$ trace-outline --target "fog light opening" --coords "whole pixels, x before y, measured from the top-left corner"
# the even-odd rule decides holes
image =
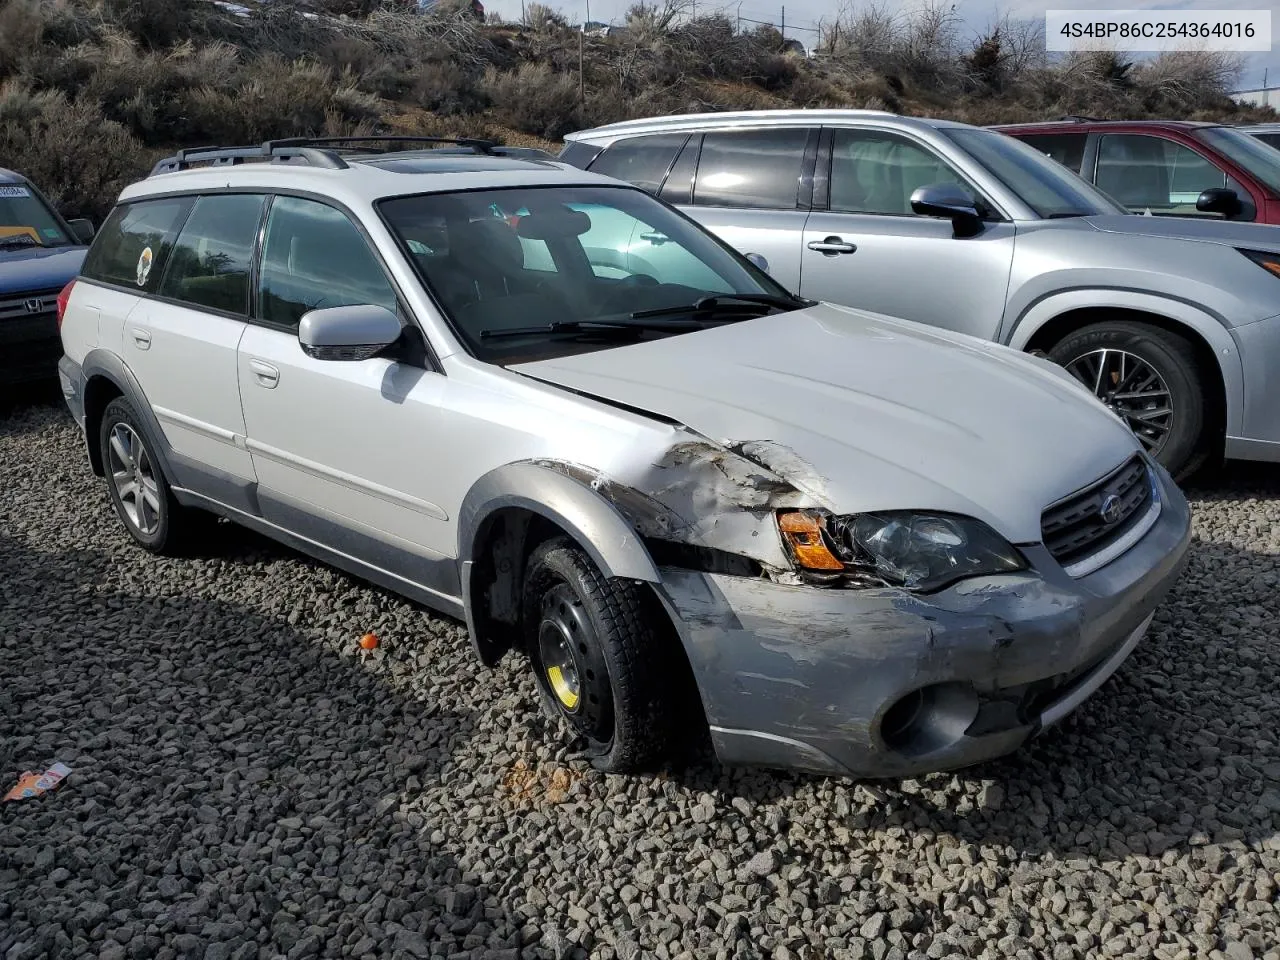
[[[904,756],[918,757],[951,747],[965,736],[965,730],[977,715],[979,704],[976,692],[972,686],[963,682],[948,682],[923,687],[904,695],[890,705],[881,715],[879,727],[880,737],[886,748]]]
[[[912,733],[925,707],[925,689],[919,689],[908,694],[897,701],[884,713],[881,723],[881,735],[889,749],[900,750],[912,739]]]

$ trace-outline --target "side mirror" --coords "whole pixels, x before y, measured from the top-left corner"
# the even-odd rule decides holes
[[[95,228],[92,222],[87,219],[74,219],[67,222],[71,229],[73,236],[80,244],[89,244],[95,235]]]
[[[770,268],[769,262],[764,256],[757,253],[750,252],[743,255],[746,259],[763,272],[768,273]]]
[[[1229,218],[1240,214],[1243,209],[1243,204],[1235,190],[1215,187],[1206,189],[1199,194],[1196,203],[1197,211],[1207,213],[1219,213]]]
[[[357,361],[367,359],[399,340],[402,329],[398,317],[384,307],[366,304],[314,309],[304,314],[299,323],[298,340],[305,354],[315,359],[339,361]]]
[[[912,211],[923,216],[951,219],[956,237],[970,237],[982,231],[982,220],[975,198],[956,183],[941,183],[920,187],[913,192],[910,202]]]

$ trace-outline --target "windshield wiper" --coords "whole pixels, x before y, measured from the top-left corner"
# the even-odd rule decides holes
[[[1057,212],[1049,214],[1047,219],[1057,219],[1082,218],[1090,216],[1095,214],[1085,211],[1077,211],[1075,212]]]
[[[815,301],[797,297],[766,294],[732,293],[704,296],[692,304],[648,309],[634,312],[629,315],[633,320],[654,317],[707,312],[725,308],[740,308],[755,306],[774,307],[787,312],[815,305]]]
[[[546,334],[571,334],[578,335],[595,333],[608,334],[636,334],[647,331],[682,332],[701,329],[702,324],[697,321],[651,323],[629,319],[609,320],[560,321],[538,326],[504,329],[494,329],[482,330],[478,335],[484,339],[489,339]]]

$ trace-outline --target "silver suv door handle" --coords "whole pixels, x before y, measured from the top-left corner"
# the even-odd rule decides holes
[[[149,349],[151,342],[151,334],[148,330],[137,327],[131,328],[131,335],[136,345],[140,349],[145,350]]]
[[[255,359],[250,359],[248,365],[254,375],[259,386],[269,389],[276,387],[279,379],[279,369],[263,361]]]
[[[857,249],[855,244],[843,241],[840,236],[829,236],[821,241],[810,241],[807,245],[807,249],[822,253],[827,256],[833,256],[839,254],[853,254]]]

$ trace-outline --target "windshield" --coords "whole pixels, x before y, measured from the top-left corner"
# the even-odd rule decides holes
[[[1129,213],[1119,205],[1061,164],[1023,142],[995,131],[960,127],[952,128],[942,127],[940,131],[1002,182],[1041,218],[1070,217]]]
[[[1254,137],[1226,127],[1208,127],[1194,130],[1193,136],[1220,152],[1237,165],[1245,170],[1274,193],[1280,194],[1280,151]]]
[[[21,247],[57,246],[71,243],[55,215],[29,186],[23,183],[0,183],[0,250]]]
[[[716,324],[803,306],[761,271],[698,226],[645,193],[631,188],[581,186],[503,189],[410,196],[381,201],[378,208],[471,353],[487,362],[515,363],[694,331]]]

